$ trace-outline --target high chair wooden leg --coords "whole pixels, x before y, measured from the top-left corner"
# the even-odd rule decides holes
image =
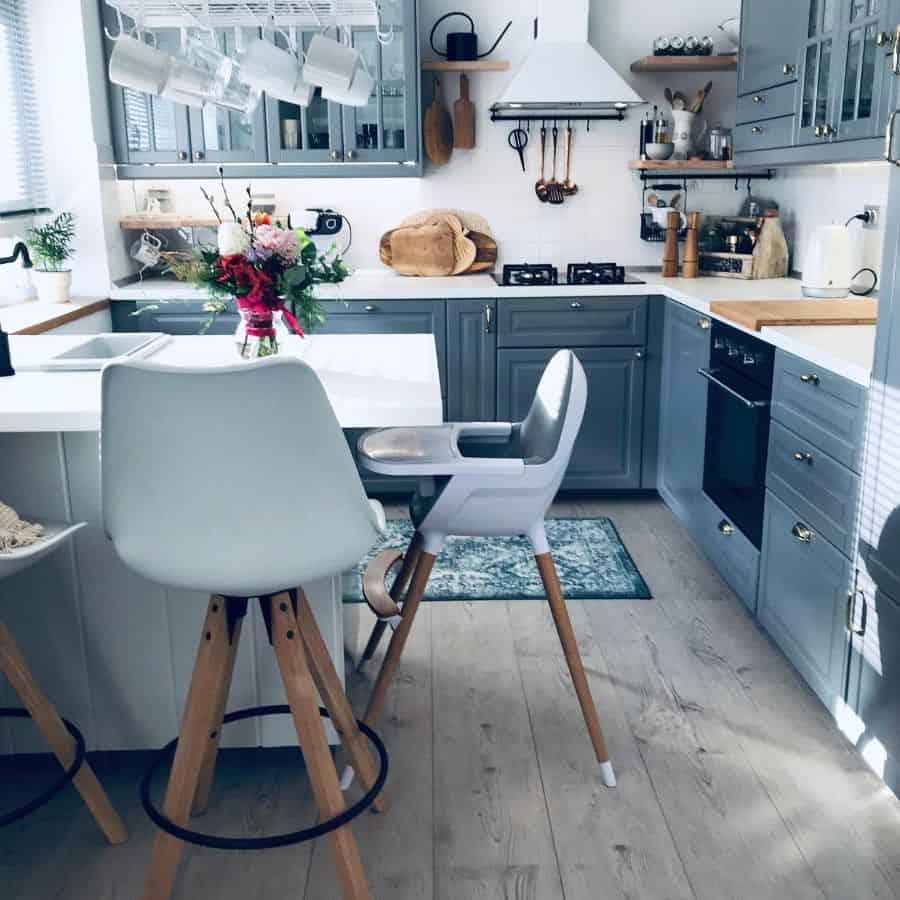
[[[35,725],[42,734],[62,766],[68,770],[75,757],[75,742],[56,710],[39,686],[11,634],[4,624],[0,621],[0,670],[6,677],[30,715]],[[111,844],[120,844],[127,840],[127,830],[122,820],[112,805],[86,759],[72,782],[91,812],[100,829]]]
[[[221,738],[222,720],[224,716],[231,685],[243,618],[237,618],[233,623],[232,638],[227,651],[223,676],[216,702],[214,717],[215,725],[209,736],[199,775],[197,788],[195,793],[191,812],[194,817],[206,812],[213,782],[216,759]],[[224,606],[226,601],[222,597],[214,598]]]
[[[378,769],[371,757],[366,740],[360,731],[340,679],[303,590],[297,588],[297,622],[312,674],[321,698],[340,737],[354,770],[359,776],[366,790],[370,789],[378,778]],[[386,794],[383,790],[373,803],[373,808],[379,812],[386,812],[388,805]]]
[[[402,561],[401,567],[390,589],[390,596],[396,603],[400,604],[415,570],[422,549],[422,538],[420,533],[416,532],[410,542]],[[360,667],[371,659],[374,655],[387,627],[387,622],[380,620],[376,622],[360,661]]]
[[[319,711],[315,690],[301,635],[301,627],[294,613],[289,593],[282,593],[271,598],[271,627],[272,641],[316,803],[323,819],[333,818],[346,808]],[[370,893],[358,848],[350,826],[346,825],[330,833],[335,853],[338,877],[345,900],[368,900]]]
[[[615,778],[601,729],[599,719],[578,649],[577,642],[566,607],[552,555],[548,552],[535,557],[558,634],[597,759],[601,766],[601,773],[605,784],[610,787],[615,787]]]
[[[163,811],[169,820],[182,827],[187,825],[203,767],[209,751],[212,732],[220,730],[223,693],[233,667],[238,635],[237,629],[231,641],[225,606],[220,597],[210,597],[189,691],[182,719],[177,747],[169,778]],[[149,871],[143,894],[144,900],[167,900],[172,893],[184,842],[162,830],[155,839]]]
[[[401,621],[393,634],[371,695],[363,720],[371,728],[376,721],[387,696],[388,690],[396,672],[417,611],[424,594],[436,557],[424,550],[419,554],[414,576],[402,608]]]

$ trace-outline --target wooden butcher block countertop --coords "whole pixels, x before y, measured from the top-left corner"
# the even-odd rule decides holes
[[[878,300],[862,298],[833,300],[820,299],[775,301],[713,301],[710,305],[710,312],[750,330],[757,331],[768,326],[813,325],[876,325]]]

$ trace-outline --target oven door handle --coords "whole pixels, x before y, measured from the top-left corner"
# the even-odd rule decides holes
[[[756,401],[748,399],[726,383],[718,378],[715,370],[700,368],[697,372],[711,383],[725,391],[732,396],[751,409],[758,409],[766,407],[770,404],[765,401]]]

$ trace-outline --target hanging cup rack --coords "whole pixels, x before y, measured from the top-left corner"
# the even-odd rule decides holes
[[[138,29],[204,28],[259,27],[266,25],[283,28],[292,27],[312,30],[335,26],[380,27],[381,3],[374,0],[243,0],[239,2],[232,0],[106,0],[107,4],[117,11],[133,20]]]

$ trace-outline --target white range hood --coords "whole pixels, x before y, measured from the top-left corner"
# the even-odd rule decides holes
[[[491,109],[505,118],[515,118],[515,114],[564,118],[568,116],[614,113],[645,102],[588,42],[589,0],[539,0],[538,34],[533,47],[503,94]]]

